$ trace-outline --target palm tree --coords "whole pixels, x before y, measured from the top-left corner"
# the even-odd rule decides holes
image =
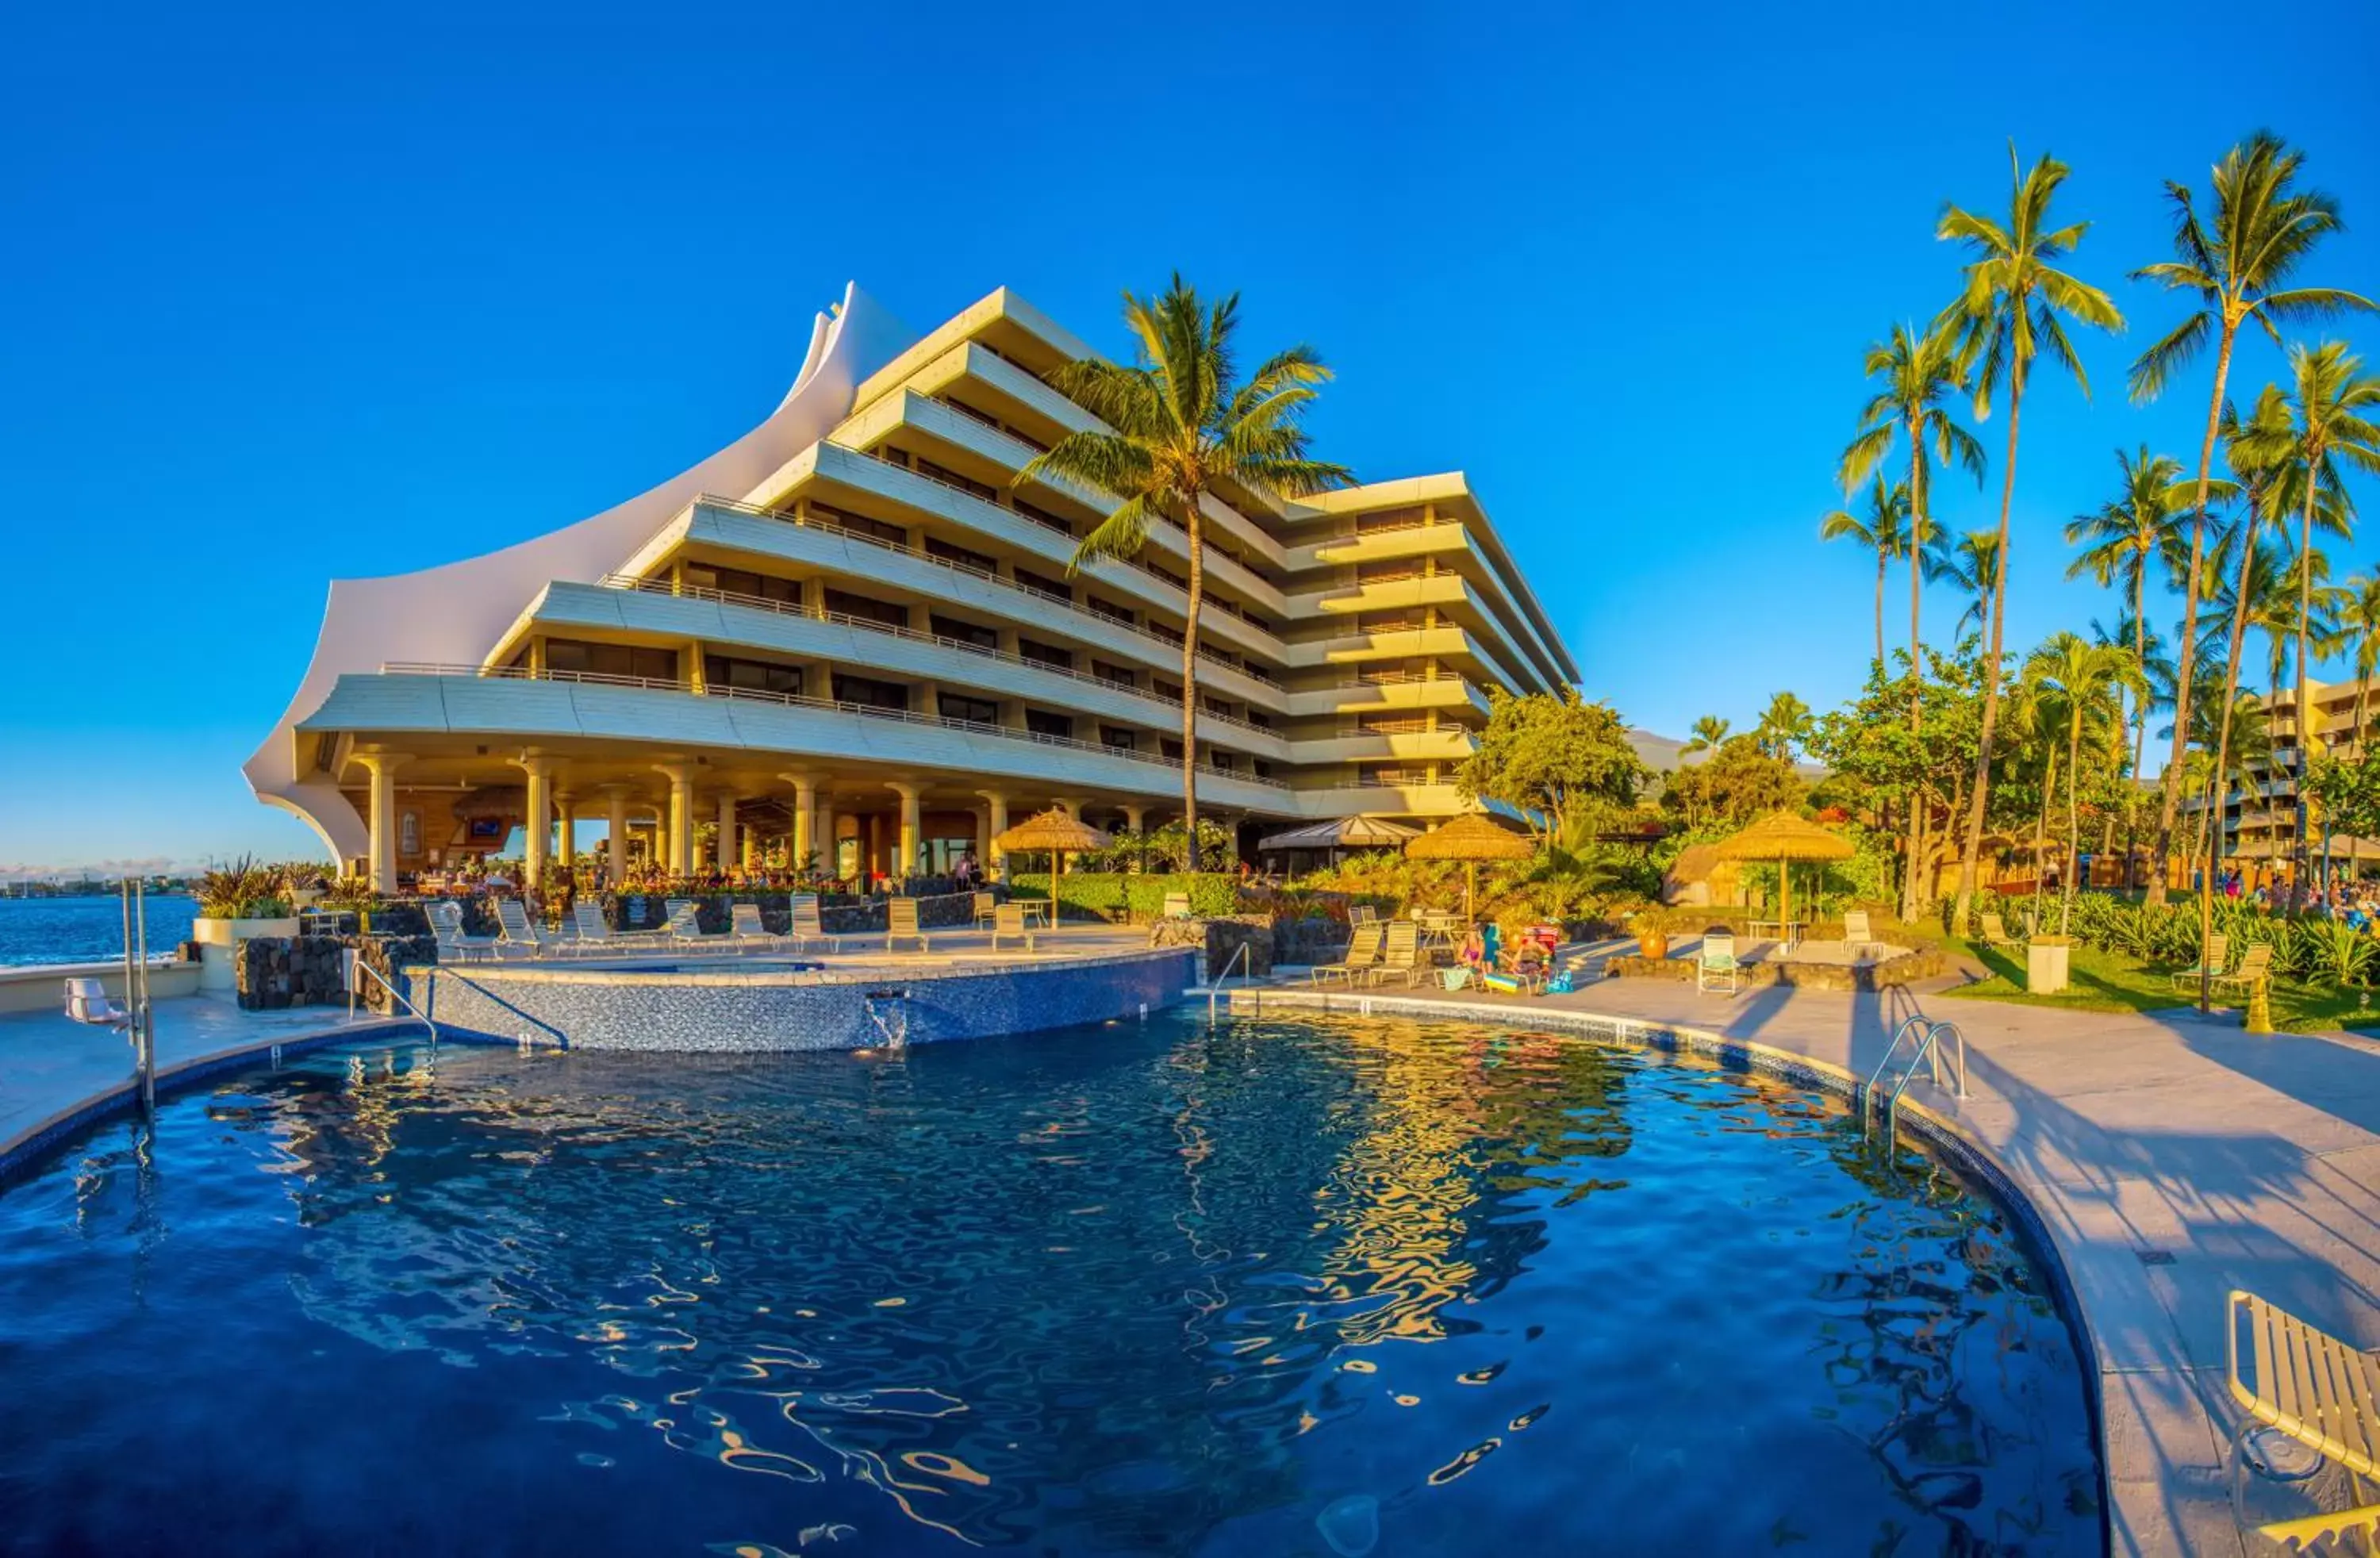
[[[1717,749],[1726,738],[1730,729],[1730,722],[1715,715],[1707,715],[1698,718],[1691,728],[1690,738],[1680,747],[1682,756]]]
[[[1875,606],[1876,663],[1879,678],[1885,675],[1884,598],[1888,565],[1893,559],[1906,554],[1911,541],[1909,488],[1903,483],[1887,484],[1880,474],[1872,480],[1864,520],[1844,510],[1833,510],[1822,517],[1820,534],[1823,541],[1852,539],[1874,550],[1876,559]]]
[[[2126,845],[2124,885],[2128,890],[2137,884],[2133,873],[2136,825],[2142,797],[2137,784],[2143,761],[2150,714],[2171,708],[2179,668],[2166,650],[2164,638],[2152,627],[2127,615],[2119,615],[2111,629],[2095,619],[2091,624],[2095,643],[2132,650],[2143,681],[2133,693],[2132,734],[2124,807]]]
[[[1277,500],[1311,494],[1353,480],[1345,467],[1309,458],[1303,417],[1330,372],[1310,347],[1296,345],[1266,359],[1244,385],[1235,383],[1236,292],[1209,308],[1176,273],[1167,292],[1147,300],[1125,293],[1123,313],[1136,340],[1137,360],[1128,367],[1087,358],[1067,362],[1050,375],[1050,383],[1107,425],[1069,434],[1021,469],[1018,481],[1054,475],[1102,490],[1121,499],[1109,517],[1076,546],[1073,567],[1102,558],[1130,559],[1142,549],[1153,517],[1170,519],[1186,530],[1187,603],[1182,649],[1182,764],[1189,870],[1198,870],[1196,767],[1197,659],[1204,586],[1203,499],[1220,489],[1240,488]]]
[[[1806,740],[1812,723],[1808,705],[1789,690],[1774,694],[1755,732],[1755,738],[1762,750],[1771,757],[1791,761],[1794,748]]]
[[[2145,683],[2139,662],[2130,649],[2094,644],[2070,632],[2060,632],[2046,641],[2029,657],[2022,679],[2034,688],[2056,688],[2066,725],[2066,797],[2069,863],[2060,916],[2060,935],[2067,931],[2079,863],[2079,815],[2076,786],[2084,724],[2107,722],[2121,727],[2121,696],[2127,692],[2145,693]]]
[[[1880,386],[1860,413],[1861,429],[1842,456],[1838,476],[1847,494],[1882,463],[1897,433],[1907,444],[1909,463],[1910,660],[1908,689],[1912,737],[1922,732],[1920,614],[1924,557],[1936,534],[1931,505],[1929,452],[1946,464],[1955,461],[1973,474],[1980,489],[1985,467],[1982,445],[1955,421],[1942,403],[1966,384],[1956,359],[1954,332],[1938,326],[1921,334],[1909,324],[1896,325],[1887,341],[1870,344],[1864,360],[1863,373]],[[1912,800],[1907,858],[1913,862],[1924,857],[1927,809],[1921,798]],[[1921,875],[1912,870],[1904,881],[1902,919],[1912,923],[1923,910]]]
[[[1969,598],[1967,606],[1954,625],[1954,639],[1963,639],[1971,622],[1980,633],[1991,617],[1999,582],[2000,537],[1994,530],[1985,529],[1963,533],[1955,542],[1938,533],[1923,564],[1929,582],[1949,584]]]
[[[2340,226],[2337,205],[2326,194],[2293,188],[2304,157],[2269,131],[2260,130],[2229,151],[2210,173],[2216,203],[2211,228],[2202,224],[2189,187],[2168,180],[2167,193],[2175,208],[2175,260],[2145,266],[2133,276],[2198,296],[2198,310],[2143,353],[2131,371],[2130,390],[2135,402],[2151,401],[2213,335],[2216,346],[2216,368],[2202,446],[2192,531],[2192,589],[2200,580],[2195,559],[2203,546],[2216,445],[2225,408],[2228,370],[2239,328],[2252,318],[2278,344],[2277,321],[2306,319],[2374,305],[2359,295],[2336,289],[2287,286],[2289,277],[2323,237]],[[2159,850],[2168,848],[2179,797],[2179,764],[2191,726],[2186,679],[2174,728],[2175,746],[2162,796]],[[2185,665],[2193,660],[2190,633],[2198,613],[2195,594],[2186,598],[2180,658]],[[2166,882],[2161,870],[2149,889],[2152,901],[2163,901]]]
[[[2120,579],[2129,603],[2128,617],[2138,636],[2133,647],[2136,662],[2145,674],[2148,665],[2150,631],[2145,615],[2144,591],[2152,557],[2163,561],[2170,574],[2178,576],[2183,569],[2182,521],[2189,497],[2177,459],[2152,452],[2143,444],[2133,455],[2118,450],[2121,495],[2106,503],[2095,513],[2077,516],[2064,527],[2067,542],[2086,548],[2067,568],[2068,578],[2088,576],[2104,588]],[[2135,724],[2142,738],[2145,736],[2147,709],[2143,700],[2136,710]],[[2133,772],[2139,773],[2143,754],[2137,740]]]
[[[2313,602],[2313,533],[2318,499],[2325,490],[2344,494],[2342,467],[2380,474],[2380,429],[2371,419],[2380,408],[2380,377],[2363,373],[2361,359],[2349,354],[2343,343],[2328,342],[2314,349],[2296,343],[2288,351],[2293,382],[2291,396],[2297,481],[2301,491],[2296,715],[2293,779],[2301,801],[2296,813],[2290,900],[2293,913],[2301,904],[2307,870],[2307,843],[2303,797],[2309,751],[2318,736],[2311,707],[2307,637],[2315,616]],[[2351,524],[2351,505],[2343,514]]]
[[[2351,748],[2358,761],[2365,757],[2364,736],[2370,685],[2375,670],[2380,670],[2380,576],[2361,574],[2350,577],[2340,615],[2340,631],[2352,643],[2357,688]],[[2349,835],[2350,881],[2360,874],[2360,836]]]
[[[2005,386],[2010,415],[1998,529],[1998,564],[2005,578],[2022,399],[2035,360],[2042,353],[2072,374],[2087,396],[2089,383],[2066,333],[2065,319],[2113,332],[2123,328],[2122,316],[2107,295],[2050,263],[2078,247],[2089,224],[2052,226],[2049,207],[2070,171],[2046,154],[2027,172],[2010,143],[2010,211],[2007,224],[1947,206],[1937,237],[1963,242],[1973,251],[1961,297],[1941,316],[1957,323],[1961,365],[1975,364],[1975,414],[1986,417],[1995,396]],[[1952,929],[1962,936],[1966,931],[1983,833],[2000,688],[2005,590],[1995,590],[1985,652],[1977,758]]]

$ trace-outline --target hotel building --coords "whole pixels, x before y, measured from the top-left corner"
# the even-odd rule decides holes
[[[2296,801],[2297,696],[2293,682],[2272,693],[2257,695],[2253,701],[2265,712],[2273,756],[2235,779],[2224,800],[2222,841],[2217,858],[2250,867],[2289,860],[2293,853]],[[2367,741],[2380,738],[2380,679],[2375,679],[2367,697],[2353,679],[2336,682],[2309,681],[2315,753],[2338,756],[2355,756],[2359,728]],[[2350,858],[2362,862],[2358,869],[2368,871],[2380,860],[2380,842],[2335,834],[2328,840],[2333,866],[2343,870]],[[2197,834],[2205,807],[2202,797],[2187,797],[2179,853]],[[2318,812],[2309,821],[2308,857],[2318,863],[2324,852],[2324,822]]]
[[[793,389],[759,426],[674,480],[580,523],[481,556],[397,577],[334,582],[312,661],[286,712],[244,770],[257,796],[311,823],[340,860],[381,887],[493,850],[527,823],[527,873],[536,879],[582,821],[606,822],[613,872],[644,855],[674,870],[815,854],[833,871],[941,870],[1028,812],[1055,803],[1104,826],[1152,827],[1178,815],[1186,532],[1160,523],[1135,561],[1068,565],[1113,499],[1064,482],[1017,478],[1033,455],[1094,420],[1046,381],[1089,347],[1004,288],[919,337],[856,289],[820,317]],[[1357,815],[1427,822],[1462,809],[1451,778],[1487,719],[1488,687],[1532,692],[1576,680],[1578,671],[1460,473],[1386,481],[1281,505],[1243,492],[1208,502],[1198,744],[1200,811],[1253,832]]]

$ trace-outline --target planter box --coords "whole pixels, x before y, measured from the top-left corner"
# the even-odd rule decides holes
[[[235,992],[237,982],[234,960],[237,943],[255,937],[296,937],[298,928],[298,920],[294,917],[267,919],[229,919],[200,917],[193,921],[192,938],[202,946],[199,988],[203,992]]]
[[[2027,991],[2034,993],[2057,993],[2068,989],[2070,954],[2070,939],[2062,937],[2034,937],[2027,943]]]

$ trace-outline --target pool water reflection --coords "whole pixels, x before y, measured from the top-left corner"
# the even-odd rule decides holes
[[[2101,1552],[2096,1467],[2073,1342],[2004,1215],[1920,1159],[1874,1163],[1836,1102],[1762,1079],[1565,1038],[1394,1021],[1166,1018],[877,1056],[553,1054],[452,1046],[326,1053],[166,1103],[153,1129],[110,1126],[0,1197],[0,1369],[17,1400],[0,1432],[0,1546],[58,1549],[554,1552],[1184,1553]]]

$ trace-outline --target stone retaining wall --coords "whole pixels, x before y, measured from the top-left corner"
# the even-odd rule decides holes
[[[241,1010],[278,1010],[313,1005],[346,1005],[348,1000],[343,954],[354,948],[363,962],[402,991],[408,987],[399,970],[403,966],[436,963],[436,942],[432,937],[366,933],[337,936],[255,937],[238,943],[234,960],[236,1000]],[[390,1016],[395,1004],[378,982],[367,980],[360,1004],[376,1013]]]
[[[1870,992],[1910,984],[1950,972],[1949,955],[1937,948],[1921,948],[1876,963],[1855,965],[1757,962],[1742,966],[1738,974],[1739,988],[1756,989],[1774,985],[1843,992]],[[1605,966],[1606,977],[1651,978],[1690,982],[1696,979],[1698,955],[1658,959],[1633,954],[1609,959]]]

